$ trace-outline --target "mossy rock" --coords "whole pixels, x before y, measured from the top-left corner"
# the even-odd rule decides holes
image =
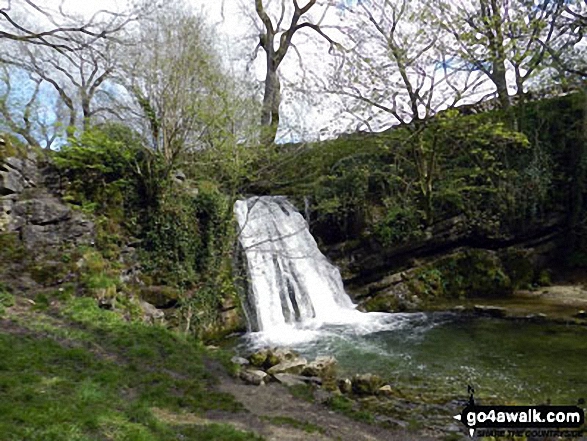
[[[362,306],[366,312],[396,312],[401,311],[400,304],[399,300],[391,294],[381,294],[367,300]]]
[[[263,367],[267,360],[269,353],[267,350],[261,350],[251,354],[248,358],[249,362],[254,366],[259,368]]]
[[[153,305],[158,308],[168,308],[177,304],[179,297],[179,291],[172,287],[160,285],[148,286],[139,290],[139,297],[143,300]]]
[[[385,383],[382,378],[376,375],[372,374],[365,374],[361,375],[355,375],[352,380],[352,389],[353,393],[360,395],[375,395],[379,390]]]

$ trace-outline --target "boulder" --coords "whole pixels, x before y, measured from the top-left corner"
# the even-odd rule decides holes
[[[272,348],[267,351],[267,357],[263,365],[264,369],[268,369],[281,363],[286,361],[290,361],[295,359],[299,356],[295,352],[290,349],[286,348]]]
[[[356,375],[353,377],[352,384],[352,391],[357,394],[362,395],[375,395],[384,384],[384,381],[378,376],[373,374],[369,374]]]
[[[390,385],[384,385],[378,389],[378,394],[381,395],[392,395],[393,393],[393,391]]]
[[[250,364],[249,360],[246,359],[242,357],[237,356],[233,356],[231,359],[231,361],[232,363],[242,367]]]
[[[249,384],[256,385],[260,385],[265,384],[265,380],[268,375],[264,371],[258,370],[244,370],[239,373],[239,377],[244,381]]]
[[[283,361],[267,370],[268,374],[274,375],[279,373],[283,373],[300,374],[304,369],[307,365],[307,360],[302,357],[297,357],[297,358],[290,360]]]
[[[154,324],[164,322],[165,314],[153,305],[147,302],[141,300],[139,303],[143,313],[143,320],[147,323]]]
[[[346,378],[344,379],[340,379],[338,382],[338,387],[341,393],[346,394],[351,393],[352,389],[352,383],[350,379]]]
[[[266,350],[260,350],[256,352],[255,352],[248,357],[248,359],[252,365],[258,367],[262,367],[266,361],[268,356],[268,351]]]
[[[337,362],[335,358],[331,356],[318,356],[315,360],[310,362],[304,369],[301,374],[310,377],[319,377],[330,376],[334,375],[335,366]]]

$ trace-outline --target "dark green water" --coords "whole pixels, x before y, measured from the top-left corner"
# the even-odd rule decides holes
[[[475,386],[477,396],[489,401],[504,403],[539,404],[549,401],[553,404],[576,404],[579,398],[587,398],[587,327],[482,318],[464,318],[440,314],[425,316],[420,314],[406,319],[404,324],[397,329],[356,336],[342,328],[327,328],[320,339],[293,347],[310,359],[318,355],[334,355],[339,363],[339,371],[343,374],[371,372],[379,374],[394,386],[410,395],[436,397],[440,400],[466,396],[467,384]]]

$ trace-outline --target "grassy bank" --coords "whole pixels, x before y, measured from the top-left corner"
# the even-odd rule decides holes
[[[201,417],[209,410],[235,412],[242,411],[241,405],[231,396],[214,390],[215,379],[204,364],[209,355],[204,347],[191,338],[185,338],[160,327],[147,326],[137,322],[126,322],[115,313],[99,309],[93,299],[79,298],[71,300],[58,309],[54,307],[44,311],[35,311],[33,306],[21,300],[0,315],[0,392],[3,398],[0,402],[0,431],[5,441],[25,440],[30,441],[134,440],[138,441],[190,439],[207,440],[252,440],[260,438],[222,424],[205,424]]]

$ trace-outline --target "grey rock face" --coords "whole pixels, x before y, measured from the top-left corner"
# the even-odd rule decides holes
[[[87,244],[93,242],[94,230],[94,224],[88,220],[80,213],[75,212],[58,198],[50,193],[40,185],[42,174],[39,170],[34,154],[30,154],[25,158],[17,158],[11,157],[0,161],[0,232],[17,232],[26,248],[38,250],[43,247],[57,246],[68,243],[81,244]]]
[[[39,180],[39,172],[36,163],[36,158],[33,154],[29,154],[29,156],[23,159],[13,157],[7,158],[0,162],[0,194],[2,196],[21,193],[24,189],[36,187]]]

